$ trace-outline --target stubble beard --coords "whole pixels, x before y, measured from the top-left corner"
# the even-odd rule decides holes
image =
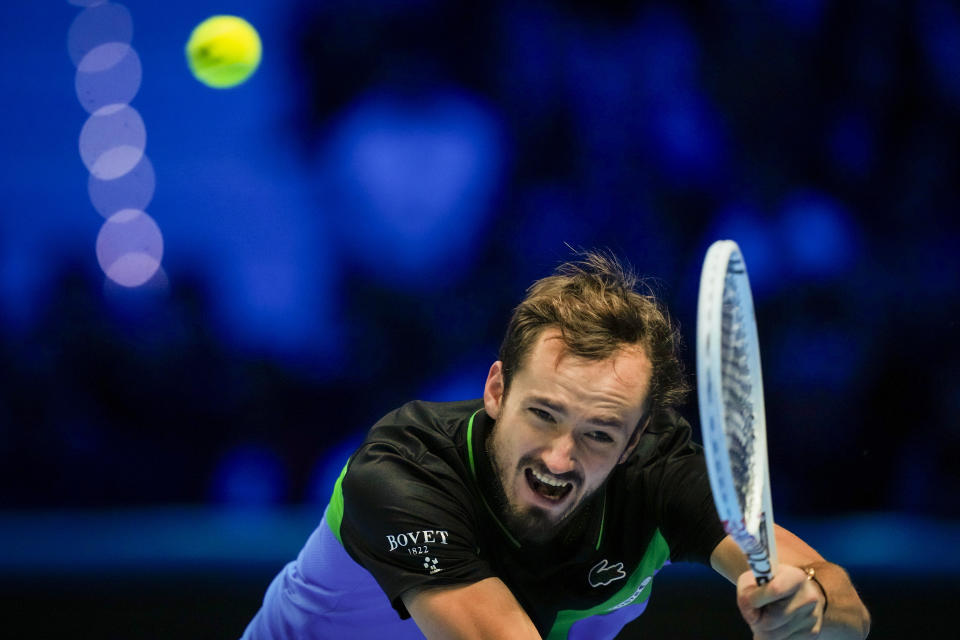
[[[506,526],[515,537],[522,541],[539,544],[548,542],[557,537],[563,524],[569,520],[583,505],[588,503],[592,493],[583,496],[558,517],[543,509],[534,505],[519,505],[510,500],[506,492],[504,481],[510,476],[500,463],[491,433],[486,444],[488,457],[494,473],[495,493],[494,505],[497,512],[503,519]],[[517,468],[512,471],[512,477],[518,477],[520,482],[525,482],[519,470],[527,466],[536,467],[536,462],[524,458],[518,463]]]

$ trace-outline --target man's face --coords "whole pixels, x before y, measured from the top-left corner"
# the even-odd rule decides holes
[[[484,402],[487,413],[496,420],[491,440],[491,458],[506,497],[505,514],[507,526],[520,538],[535,541],[550,539],[558,526],[600,487],[618,462],[624,461],[635,445],[639,436],[638,424],[642,416],[653,367],[640,346],[626,346],[606,360],[587,360],[567,354],[558,330],[551,328],[543,331],[520,369],[515,372],[508,394],[504,397],[502,367],[499,361],[491,367],[485,387]]]

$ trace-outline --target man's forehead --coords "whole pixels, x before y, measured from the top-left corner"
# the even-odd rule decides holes
[[[644,399],[649,391],[652,370],[652,366],[642,345],[636,344],[622,344],[609,357],[597,359],[582,357],[570,352],[559,329],[549,328],[542,332],[521,369],[520,375],[525,368],[528,374],[528,380],[537,386],[536,379],[543,375],[559,373],[561,368],[567,366],[595,368],[597,375],[603,375],[607,372],[612,372],[616,379],[628,387],[638,387]]]
[[[541,332],[530,354],[530,358],[536,358],[540,361],[552,364],[555,369],[565,358],[581,364],[598,363],[611,363],[616,369],[617,361],[625,357],[632,359],[636,358],[649,364],[649,360],[645,347],[640,344],[620,343],[610,355],[609,357],[596,359],[584,357],[571,352],[558,328],[550,327]]]

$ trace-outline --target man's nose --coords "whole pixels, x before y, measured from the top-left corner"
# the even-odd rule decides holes
[[[575,461],[574,457],[575,449],[575,444],[572,434],[567,433],[557,435],[551,439],[544,452],[543,461],[549,471],[554,474],[559,475],[572,471],[575,467]]]

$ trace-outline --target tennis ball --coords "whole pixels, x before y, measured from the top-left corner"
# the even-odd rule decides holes
[[[254,72],[261,61],[262,49],[261,41],[257,32],[252,25],[240,17],[228,15],[215,15],[205,20],[195,27],[190,36],[186,46],[186,56],[190,70],[199,81],[211,87],[220,89],[234,87],[246,81]]]

